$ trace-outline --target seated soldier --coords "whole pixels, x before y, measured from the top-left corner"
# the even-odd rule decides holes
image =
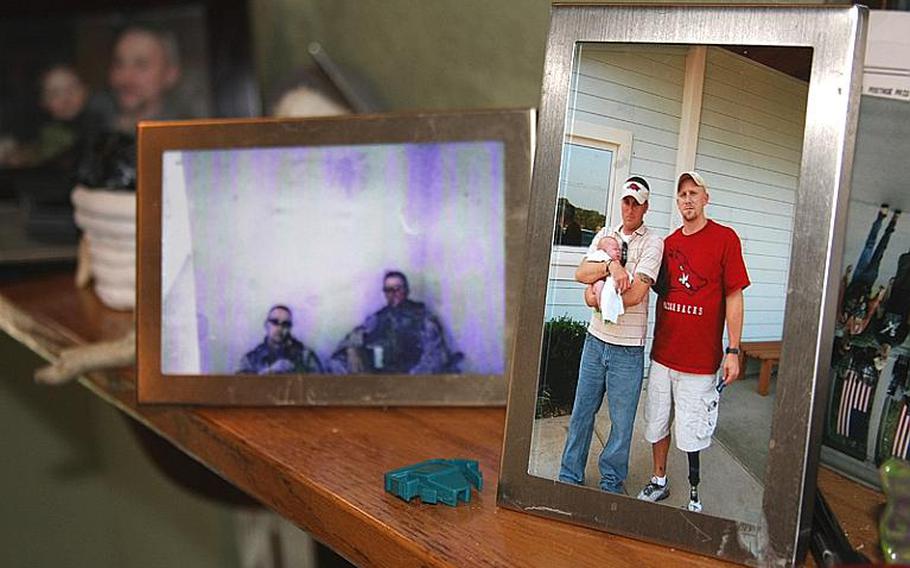
[[[245,355],[241,360],[237,374],[257,374],[324,373],[323,367],[316,354],[289,333],[293,324],[291,309],[282,305],[275,305],[269,310],[265,325],[266,335],[262,343]]]
[[[344,374],[358,373],[419,374],[458,373],[457,365],[462,357],[461,353],[452,354],[447,347],[442,326],[437,317],[426,308],[425,304],[408,299],[409,289],[406,276],[402,272],[390,271],[385,274],[383,288],[387,305],[367,318],[364,323],[353,330],[341,341],[331,358],[330,368],[333,373]]]

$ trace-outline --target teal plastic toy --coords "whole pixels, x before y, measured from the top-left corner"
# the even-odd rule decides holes
[[[456,506],[458,501],[470,502],[472,484],[479,492],[484,484],[477,460],[453,459],[433,459],[390,471],[385,474],[385,490],[409,502],[416,496],[424,503],[434,504],[441,502],[451,506]]]

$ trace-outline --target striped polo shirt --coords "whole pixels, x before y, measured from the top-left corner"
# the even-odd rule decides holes
[[[639,304],[625,309],[625,313],[619,318],[617,323],[604,322],[597,312],[593,314],[587,331],[605,343],[627,346],[643,346],[645,342],[650,291]],[[663,239],[643,224],[628,237],[628,253],[625,267],[631,276],[643,274],[656,281],[661,265],[663,250]],[[624,240],[621,234],[622,224],[611,230],[606,228],[602,229],[596,234],[589,247],[584,260],[597,250],[597,244],[601,238],[611,235],[620,243]]]

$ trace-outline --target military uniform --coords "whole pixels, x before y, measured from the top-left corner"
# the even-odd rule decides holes
[[[456,366],[458,355],[453,357],[446,345],[441,324],[422,302],[405,300],[396,307],[387,306],[368,317],[362,325],[357,327],[344,338],[332,356],[330,364],[332,371],[342,374],[351,373],[352,366],[348,358],[348,349],[353,348],[357,350],[364,368],[364,372],[377,373],[420,374],[451,373],[459,372]]]
[[[250,351],[242,358],[237,373],[242,374],[300,373],[325,373],[317,354],[289,335],[280,346],[276,348],[270,345],[267,339],[254,349]],[[268,371],[270,366],[282,359],[286,360],[290,366],[288,370],[278,371]]]

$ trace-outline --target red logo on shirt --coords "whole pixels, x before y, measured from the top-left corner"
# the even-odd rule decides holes
[[[684,290],[690,295],[695,293],[707,284],[707,280],[692,269],[686,256],[679,249],[673,249],[668,252],[668,257],[679,273],[670,283],[671,290]]]

